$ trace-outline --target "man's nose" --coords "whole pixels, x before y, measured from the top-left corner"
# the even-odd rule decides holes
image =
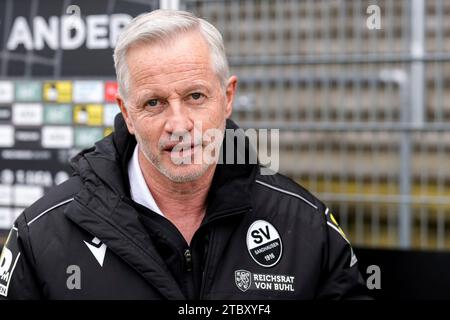
[[[191,131],[194,127],[194,122],[189,116],[188,109],[184,108],[182,103],[178,100],[170,101],[168,110],[167,119],[165,125],[165,130],[170,134],[179,134],[181,135]]]

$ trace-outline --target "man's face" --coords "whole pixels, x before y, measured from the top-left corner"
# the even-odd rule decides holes
[[[130,84],[126,102],[118,96],[118,101],[130,132],[134,134],[146,159],[165,176],[174,182],[187,182],[196,180],[208,170],[209,165],[203,161],[193,161],[210,142],[203,138],[203,132],[209,129],[218,129],[223,133],[226,118],[231,115],[233,98],[236,86],[236,77],[230,77],[226,88],[221,87],[219,79],[212,67],[210,51],[206,42],[199,32],[190,32],[164,44],[150,44],[142,43],[129,48],[127,56],[127,64],[129,72]],[[173,147],[180,142],[178,136],[183,136],[182,150]],[[187,159],[190,163],[179,164]]]

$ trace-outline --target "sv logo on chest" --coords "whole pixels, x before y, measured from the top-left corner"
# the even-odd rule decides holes
[[[257,230],[253,230],[251,233],[251,235],[255,244],[260,244],[265,240],[269,240],[271,239],[270,234],[269,225],[265,225],[265,230],[261,228],[260,228]]]
[[[282,254],[282,240],[276,228],[270,223],[264,220],[257,220],[251,224],[247,232],[247,240],[246,238],[248,252],[254,261],[259,265],[265,267],[273,267],[280,261]]]

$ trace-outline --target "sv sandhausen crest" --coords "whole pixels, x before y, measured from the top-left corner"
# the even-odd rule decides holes
[[[235,283],[240,290],[244,292],[248,290],[250,288],[251,284],[251,274],[249,271],[243,270],[236,270],[235,273]]]
[[[274,226],[270,223],[264,220],[257,220],[251,224],[248,230],[246,242],[248,251],[253,260],[259,265],[265,267],[273,267],[278,263],[282,255],[282,243],[280,235]]]

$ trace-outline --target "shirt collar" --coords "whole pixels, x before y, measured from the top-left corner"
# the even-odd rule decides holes
[[[156,203],[154,198],[151,193],[146,183],[139,164],[138,151],[138,144],[136,144],[132,157],[128,164],[128,174],[130,186],[130,191],[131,197],[134,201],[163,216],[164,215]]]

